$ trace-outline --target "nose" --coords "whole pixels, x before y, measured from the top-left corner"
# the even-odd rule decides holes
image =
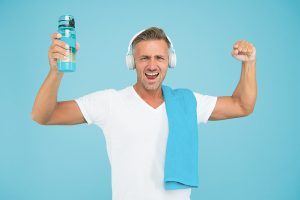
[[[150,59],[149,60],[149,69],[151,70],[155,70],[157,67],[157,63],[155,59],[156,58],[152,58]]]

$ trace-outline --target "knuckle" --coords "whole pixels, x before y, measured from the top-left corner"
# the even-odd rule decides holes
[[[53,53],[52,56],[54,59],[57,59],[58,57],[57,53]]]
[[[53,45],[52,44],[49,48],[49,52],[51,52],[55,51],[55,46]]]
[[[56,45],[55,48],[55,52],[61,52],[61,48],[60,47]]]
[[[56,44],[54,45],[59,45],[61,41],[57,39],[55,39],[54,43]]]
[[[56,54],[56,58],[58,59],[62,59],[63,56],[61,54],[57,53]]]
[[[53,51],[57,51],[58,49],[57,45],[53,45]]]
[[[54,54],[50,52],[48,55],[49,58],[52,59],[54,58]]]

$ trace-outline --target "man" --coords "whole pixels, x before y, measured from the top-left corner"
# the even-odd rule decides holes
[[[137,76],[137,81],[135,85],[118,91],[112,89],[96,92],[71,101],[57,102],[57,91],[64,73],[58,72],[56,63],[57,59],[66,56],[67,45],[59,40],[60,35],[56,32],[51,36],[53,41],[48,53],[50,68],[49,74],[38,92],[32,111],[32,119],[41,124],[47,125],[58,124],[79,124],[83,123],[94,124],[102,128],[106,141],[108,154],[112,170],[112,195],[114,200],[125,199],[133,200],[137,199],[174,200],[190,200],[191,189],[165,190],[163,186],[164,166],[166,143],[168,136],[168,122],[162,89],[162,84],[168,69],[171,42],[162,29],[153,27],[143,31],[133,38],[131,45]],[[256,49],[252,44],[246,41],[238,41],[233,45],[232,55],[242,62],[242,71],[240,80],[232,96],[213,97],[193,92],[197,103],[196,111],[198,123],[205,123],[209,120],[220,120],[245,116],[253,112],[256,99]]]

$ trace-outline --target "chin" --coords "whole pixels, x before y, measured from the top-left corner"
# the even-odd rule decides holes
[[[140,80],[140,82],[144,89],[149,91],[153,91],[158,90],[161,86],[164,79],[164,77],[158,76],[155,81],[151,81],[147,80],[147,78],[146,77],[142,77]]]
[[[146,83],[143,83],[144,88],[147,90],[153,90],[151,91],[156,90],[161,86],[161,82],[157,82],[157,83],[150,84]]]
[[[144,86],[146,90],[152,90],[153,91],[158,89],[159,87],[159,85],[155,85],[157,84],[153,85],[146,85]]]

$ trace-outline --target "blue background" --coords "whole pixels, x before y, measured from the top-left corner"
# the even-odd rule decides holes
[[[80,125],[74,126],[41,126],[31,120],[31,109],[37,92],[49,70],[47,52],[51,42],[50,34],[56,31],[58,17],[63,14],[71,14],[75,16],[78,42],[82,45],[77,57],[78,70],[74,73],[65,74],[59,92],[59,100],[67,100],[76,98],[94,91],[109,88],[120,89],[135,83],[135,72],[126,70],[125,56],[130,38],[137,32],[150,26],[161,26],[173,41],[178,59],[177,68],[169,71],[165,83],[173,87],[186,87],[205,94],[220,96],[232,94],[239,80],[241,64],[230,56],[232,46],[236,40],[246,39],[254,43],[257,49],[257,66],[258,96],[254,113],[250,117],[212,122],[200,126],[200,163],[199,167],[200,179],[200,187],[192,191],[192,199],[259,200],[293,200],[300,199],[300,161],[299,96],[299,90],[300,24],[300,5],[299,1],[182,1],[67,1],[20,1],[0,0],[0,7],[1,105],[0,148],[0,200],[48,200],[111,199],[110,168],[102,132],[95,126]]]

